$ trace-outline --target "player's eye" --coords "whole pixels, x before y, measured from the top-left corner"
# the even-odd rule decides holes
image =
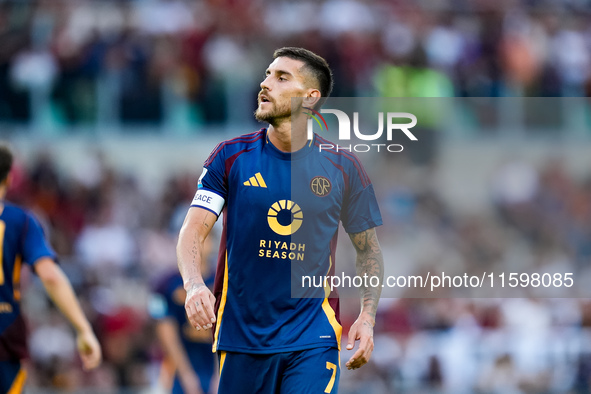
[[[279,81],[286,81],[287,79],[283,77],[279,77],[279,79],[278,77]]]

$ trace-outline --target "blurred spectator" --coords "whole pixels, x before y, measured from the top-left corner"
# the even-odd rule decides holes
[[[174,126],[197,129],[201,125],[249,122],[260,77],[252,73],[270,59],[273,48],[285,45],[307,46],[329,59],[336,76],[336,96],[511,96],[515,95],[584,96],[591,85],[591,42],[589,30],[589,3],[564,0],[541,4],[520,0],[507,7],[488,6],[481,2],[441,2],[440,6],[349,0],[326,0],[319,2],[278,2],[262,7],[260,2],[153,0],[129,2],[46,2],[38,0],[24,3],[10,1],[0,4],[0,121],[34,121],[44,126],[97,123],[103,126],[124,123]]]

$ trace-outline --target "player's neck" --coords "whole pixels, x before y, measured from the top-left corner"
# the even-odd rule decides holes
[[[268,133],[269,141],[278,149],[283,152],[294,152],[303,148],[306,144],[306,129],[298,123],[294,123],[290,121],[287,121],[276,124],[272,124],[269,126]]]

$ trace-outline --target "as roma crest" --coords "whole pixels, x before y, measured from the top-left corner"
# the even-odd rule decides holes
[[[320,176],[316,176],[311,180],[310,184],[310,188],[313,193],[317,196],[322,197],[327,196],[331,192],[332,186],[330,181],[326,177]]]

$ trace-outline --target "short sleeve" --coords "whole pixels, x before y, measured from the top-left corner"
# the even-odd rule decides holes
[[[33,265],[38,260],[43,257],[48,257],[55,260],[57,256],[47,241],[40,223],[30,214],[27,214],[23,237],[22,254],[23,260],[28,264]]]
[[[198,181],[198,188],[191,204],[192,207],[200,207],[208,210],[219,216],[224,206],[227,196],[227,184],[225,180],[225,165],[223,144],[214,149],[204,164],[202,173]]]
[[[360,162],[355,159],[350,167],[348,176],[349,184],[348,191],[345,197],[343,207],[341,214],[341,220],[344,228],[347,233],[358,233],[382,224],[382,219],[373,187],[369,178],[365,172]]]

